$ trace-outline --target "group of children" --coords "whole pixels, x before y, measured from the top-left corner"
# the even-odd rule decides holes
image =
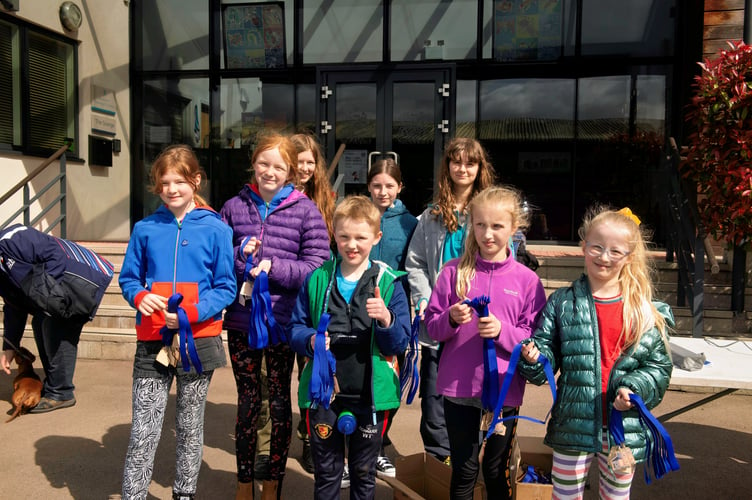
[[[508,420],[486,441],[484,426],[495,406],[488,388],[502,386],[513,348],[522,343],[522,356],[503,405],[503,417],[517,416],[523,401],[525,382],[545,383],[541,353],[559,373],[557,396],[545,440],[554,450],[554,497],[581,498],[590,461],[598,455],[601,498],[628,498],[633,473],[610,473],[604,458],[614,441],[607,430],[610,407],[623,412],[626,441],[638,462],[644,459],[645,439],[629,397],[638,393],[650,409],[661,401],[672,371],[667,346],[672,317],[666,304],[652,302],[645,238],[639,219],[628,211],[597,208],[588,214],[579,232],[585,257],[585,275],[571,285],[554,293],[548,301],[538,275],[514,259],[511,235],[527,224],[520,194],[513,188],[496,185],[493,168],[482,146],[473,139],[457,138],[449,141],[442,158],[435,201],[416,220],[397,199],[402,186],[400,168],[391,158],[377,161],[368,172],[370,197],[348,196],[335,207],[320,150],[311,136],[261,135],[252,155],[252,180],[216,214],[197,194],[203,176],[194,153],[185,145],[169,146],[154,162],[151,179],[165,206],[135,225],[120,276],[124,298],[137,310],[137,345],[133,376],[133,423],[123,478],[123,499],[146,498],[169,389],[177,379],[177,455],[173,499],[188,499],[195,495],[203,443],[204,405],[213,370],[226,364],[220,333],[225,328],[239,397],[236,427],[237,499],[252,499],[262,387],[267,386],[271,435],[261,498],[280,498],[292,431],[291,377],[296,353],[301,359],[298,403],[313,464],[316,498],[339,498],[343,473],[350,471],[350,498],[372,498],[388,429],[400,404],[400,365],[410,338],[410,302],[421,320],[421,433],[426,451],[451,465],[451,498],[471,498],[480,468],[489,499],[511,498],[509,467],[516,420]],[[260,376],[264,358],[266,381]]]

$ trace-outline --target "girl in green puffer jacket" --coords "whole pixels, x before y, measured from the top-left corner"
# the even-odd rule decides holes
[[[553,498],[581,499],[592,458],[597,455],[599,468],[599,497],[605,499],[628,499],[634,472],[616,473],[610,471],[607,459],[610,448],[615,445],[608,431],[608,418],[612,407],[622,412],[626,443],[638,463],[645,460],[646,436],[630,398],[631,393],[639,395],[650,410],[658,405],[662,399],[670,381],[672,365],[668,348],[668,328],[673,327],[673,316],[667,304],[653,301],[645,241],[638,218],[627,208],[617,211],[600,207],[590,210],[579,230],[584,255],[586,275],[551,295],[541,315],[540,321],[532,340],[524,346],[518,368],[525,378],[539,385],[547,381],[537,356],[544,354],[555,371],[560,371],[557,383],[557,398],[544,442],[553,448]]]

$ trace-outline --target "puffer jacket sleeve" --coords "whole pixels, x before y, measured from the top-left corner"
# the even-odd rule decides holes
[[[673,367],[671,358],[667,348],[668,336],[663,337],[657,328],[653,328],[644,334],[639,345],[634,347],[643,351],[642,355],[632,357],[639,361],[639,366],[613,381],[615,387],[627,387],[642,398],[649,410],[656,407],[662,400],[669,385]],[[657,309],[664,317],[668,326],[673,326],[673,315],[668,304],[655,302]]]
[[[559,324],[559,313],[557,305],[567,289],[562,289],[555,291],[548,300],[539,317],[537,327],[530,342],[534,342],[540,353],[549,360],[554,373],[558,371],[561,355],[561,346]],[[548,382],[541,362],[530,364],[521,355],[518,365],[518,371],[527,380],[537,385],[541,385]]]
[[[269,278],[279,285],[292,290],[298,290],[303,284],[306,277],[329,258],[329,240],[327,228],[323,218],[313,202],[307,199],[298,201],[305,207],[301,209],[302,216],[300,222],[300,248],[297,259],[287,259],[276,255],[272,256],[270,273]]]

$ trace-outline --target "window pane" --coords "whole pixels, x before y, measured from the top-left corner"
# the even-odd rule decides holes
[[[160,204],[160,199],[149,191],[149,174],[152,162],[166,145],[182,143],[194,147],[201,163],[207,174],[207,188],[200,193],[211,203],[211,183],[213,176],[209,166],[207,156],[203,150],[208,148],[210,136],[209,125],[209,86],[208,79],[171,79],[145,80],[143,90],[143,140],[144,148],[141,178],[145,180],[144,187],[144,216],[152,213]]]
[[[161,0],[157,1],[136,2],[137,8],[142,9],[140,20],[142,32],[142,70],[150,70],[209,69],[209,11],[206,0]]]
[[[266,64],[261,66],[251,63],[239,65],[237,60],[234,64],[228,64],[225,54],[225,44],[229,42],[226,38],[225,29],[229,20],[227,10],[223,7],[222,36],[220,63],[222,68],[245,67],[284,67],[284,62],[291,67],[293,63],[293,36],[294,2],[290,0],[281,1],[284,12],[284,19],[277,19],[277,8],[264,10],[260,6],[251,5],[260,1],[250,2],[246,0],[223,0],[222,5],[244,4],[248,6],[242,10],[247,18],[234,23],[237,43],[236,47],[246,47],[251,57],[257,56],[266,59]],[[284,40],[284,46],[279,50],[269,49],[269,47],[279,46]],[[286,54],[286,58],[281,57]]]
[[[412,61],[432,59],[467,59],[476,57],[477,23],[477,0],[460,0],[449,2],[441,0],[393,0],[391,6],[391,59],[395,61]]]
[[[604,139],[628,132],[629,126],[630,98],[630,78],[627,74],[614,76],[579,79],[578,110],[578,139]]]
[[[5,145],[9,145],[14,144],[14,124],[15,126],[14,118],[18,116],[13,101],[20,102],[20,99],[14,99],[14,82],[16,74],[13,71],[14,50],[18,49],[13,39],[16,28],[10,24],[0,23],[0,144]]]
[[[336,2],[321,0],[304,1],[303,12],[303,50],[304,64],[381,61],[383,57],[382,51],[383,29],[383,2],[378,0],[341,0]]]
[[[301,132],[305,132],[316,135],[316,107],[318,103],[315,84],[300,84],[296,88],[297,122],[296,131]]]
[[[461,137],[476,138],[477,81],[473,80],[469,81],[457,80],[456,113],[456,136]]]
[[[510,141],[517,140],[537,140],[570,139],[574,137],[574,81],[562,79],[512,79],[508,80],[493,80],[481,82],[479,99],[482,104],[480,111],[480,138]]]
[[[582,25],[582,55],[624,54],[634,56],[668,56],[673,54],[674,48],[675,18],[674,20],[675,0],[583,0]]]
[[[73,50],[71,46],[30,31],[28,38],[29,42],[28,59],[29,81],[29,115],[28,119],[29,135],[28,147],[37,150],[56,150],[64,144],[66,137],[74,138],[75,128],[75,102],[76,90],[73,74]]]
[[[638,131],[648,132],[657,134],[662,141],[665,131],[666,109],[666,77],[663,75],[637,75],[636,127]]]

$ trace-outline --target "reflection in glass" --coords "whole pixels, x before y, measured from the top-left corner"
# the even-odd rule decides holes
[[[672,55],[674,50],[675,22],[674,13],[676,9],[675,0],[583,0],[582,23],[582,55],[627,54],[631,56],[665,56]]]
[[[456,109],[456,137],[476,138],[477,81],[473,80],[457,80],[457,86]]]
[[[316,135],[316,128],[315,124],[316,116],[316,110],[317,98],[315,84],[301,84],[296,86],[297,123],[296,132],[305,132]]]
[[[177,79],[166,78],[145,81],[143,89],[143,120],[144,170],[141,177],[144,181],[144,215],[152,213],[160,204],[159,197],[150,193],[148,177],[152,162],[163,148],[171,144],[184,143],[197,149],[208,147],[210,134],[209,119],[209,88],[208,79]],[[202,166],[208,170],[208,164],[202,161]],[[201,192],[209,199],[209,191]],[[208,179],[212,177],[211,172],[207,171]]]
[[[666,77],[663,75],[637,75],[636,117],[635,120],[637,130],[656,133],[662,139],[664,135],[666,114]]]
[[[376,83],[354,83],[352,84],[338,84],[335,91],[336,101],[336,137],[338,142],[345,142],[348,146],[353,145],[375,144],[376,136]]]
[[[566,79],[511,79],[482,81],[480,85],[480,126],[479,139],[518,140],[539,140],[570,139],[574,137],[574,121],[575,81]]]
[[[393,0],[391,4],[391,22],[390,27],[391,61],[414,61],[432,59],[462,59],[475,58],[476,52],[477,0],[458,0],[450,2],[439,0]]]
[[[573,32],[572,28],[575,17],[573,2],[565,0],[527,1],[495,0],[493,7],[492,27],[493,39],[493,55],[496,60],[505,61],[540,61],[555,60],[562,56],[565,40],[568,40]]]
[[[403,143],[424,144],[432,143],[434,139],[434,83],[395,83],[393,87],[394,91],[393,126],[393,140]]]
[[[578,93],[578,139],[596,139],[610,137],[628,132],[629,126],[630,100],[630,77],[625,75],[580,79]]]
[[[137,2],[136,8],[142,11],[140,16],[135,17],[141,21],[143,54],[140,59],[137,55],[136,60],[142,59],[142,70],[188,70],[209,68],[209,13],[206,0],[161,0],[157,2]]]
[[[345,0],[336,2],[321,0],[304,1],[303,12],[303,42],[304,64],[381,61],[383,58],[382,44],[383,34],[383,2],[378,0]]]

